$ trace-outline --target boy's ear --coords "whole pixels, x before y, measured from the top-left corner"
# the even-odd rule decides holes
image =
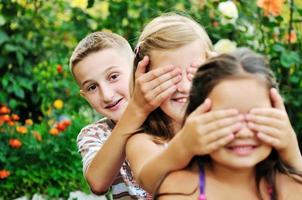
[[[80,90],[80,94],[83,98],[87,98],[85,96],[85,93],[82,91],[84,90]]]

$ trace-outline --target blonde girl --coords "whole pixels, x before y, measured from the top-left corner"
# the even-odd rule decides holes
[[[199,24],[189,17],[172,13],[168,13],[156,18],[146,25],[139,38],[135,53],[135,66],[147,56],[151,59],[148,68],[151,71],[156,70],[168,65],[172,65],[181,71],[181,81],[175,86],[175,92],[163,101],[159,107],[150,113],[140,130],[128,140],[126,147],[126,157],[129,162],[135,178],[141,186],[151,193],[155,191],[158,186],[165,175],[171,171],[177,170],[186,167],[194,155],[202,155],[216,149],[220,146],[226,144],[233,139],[233,135],[222,130],[228,128],[234,131],[238,129],[237,121],[239,121],[236,110],[232,109],[228,109],[216,112],[212,112],[202,115],[210,109],[210,103],[206,102],[202,105],[199,112],[192,115],[196,118],[196,124],[192,123],[185,125],[183,129],[180,129],[183,122],[183,118],[192,78],[190,71],[194,65],[202,64],[209,55],[212,50],[212,44],[206,32]],[[222,125],[211,131],[201,128],[203,124],[210,120],[214,123],[220,124],[220,120],[232,119],[232,123]],[[192,146],[192,139],[197,141],[198,145]]]

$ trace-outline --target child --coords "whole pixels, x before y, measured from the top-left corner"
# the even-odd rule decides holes
[[[142,187],[151,193],[155,192],[165,176],[169,173],[186,167],[195,155],[204,155],[214,151],[224,146],[233,140],[234,136],[233,132],[240,130],[243,117],[239,114],[238,110],[231,107],[217,110],[211,110],[211,101],[207,100],[195,111],[190,116],[182,128],[183,116],[191,83],[184,74],[192,62],[196,61],[200,63],[204,61],[206,57],[206,51],[211,50],[211,43],[205,31],[195,22],[191,19],[183,16],[172,14],[170,15],[164,15],[154,19],[147,25],[140,36],[135,59],[136,63],[146,55],[150,57],[151,62],[149,67],[151,71],[159,68],[168,64],[172,64],[181,68],[183,73],[182,79],[175,92],[171,97],[162,103],[159,108],[153,111],[148,117],[139,131],[128,140],[126,147],[126,154],[135,178]],[[287,145],[286,148],[280,148],[281,158],[291,166],[301,166],[301,157],[296,148],[290,151]],[[287,143],[279,139],[280,146]],[[280,99],[273,98],[276,102],[280,103]],[[290,141],[290,144],[296,144]],[[139,152],[135,151],[140,148]]]
[[[202,200],[209,199],[247,199],[285,199],[296,200],[301,199],[302,191],[302,172],[289,165],[301,167],[301,158],[295,133],[290,123],[280,96],[277,92],[275,79],[263,56],[244,48],[236,51],[230,55],[225,54],[211,59],[199,68],[193,80],[186,117],[207,99],[211,99],[212,111],[228,108],[236,108],[244,119],[240,124],[238,131],[224,130],[233,134],[233,140],[229,143],[215,151],[211,151],[208,155],[196,157],[187,169],[169,174],[160,186],[158,197],[162,199],[198,199]],[[180,180],[187,186],[183,187],[179,184]],[[286,152],[287,157],[280,155]]]
[[[191,83],[187,76],[188,70],[193,63],[200,63],[204,62],[212,48],[211,42],[207,34],[201,26],[191,18],[172,13],[160,16],[152,20],[144,29],[140,36],[136,50],[135,65],[146,55],[150,57],[150,72],[157,70],[167,65],[174,65],[182,70],[182,78],[180,83],[178,83],[177,90],[156,109],[148,117],[144,124],[138,132],[145,134],[136,134],[131,137],[128,142],[126,148],[127,159],[130,163],[136,179],[140,185],[150,192],[155,191],[161,180],[168,172],[186,167],[194,155],[208,153],[209,150],[216,148],[229,142],[232,138],[223,132],[218,131],[218,135],[212,135],[202,128],[205,118],[201,114],[209,110],[209,104],[206,102],[202,107],[202,111],[196,115],[196,124],[191,123],[174,138],[165,149],[167,143],[181,127],[183,119],[186,103],[189,93]],[[219,114],[220,119],[214,120],[218,123],[224,119],[232,119],[235,125],[237,112],[232,109],[222,111],[208,113],[206,117],[214,117]],[[189,134],[196,134],[205,135],[200,140],[199,148],[194,147],[188,151],[187,145],[190,145],[190,139],[194,137]],[[220,139],[214,142],[213,138],[217,137]],[[181,149],[179,145],[184,145]],[[212,142],[208,141],[212,138]],[[136,149],[140,149],[139,153]],[[156,135],[156,137],[149,136]]]
[[[70,59],[70,63],[71,71],[80,88],[80,93],[98,113],[103,114],[104,118],[83,128],[78,136],[77,141],[78,147],[83,159],[83,167],[84,175],[91,188],[94,193],[99,194],[105,193],[112,186],[112,193],[114,199],[118,198],[147,199],[151,198],[148,194],[135,184],[128,164],[125,160],[125,144],[128,138],[143,122],[149,113],[154,109],[166,98],[175,91],[176,85],[180,80],[180,71],[173,66],[168,66],[145,74],[145,68],[149,62],[147,56],[140,62],[135,74],[136,80],[132,98],[129,97],[129,80],[132,69],[133,58],[134,56],[130,46],[126,40],[117,34],[105,32],[95,32],[85,37],[76,47]]]

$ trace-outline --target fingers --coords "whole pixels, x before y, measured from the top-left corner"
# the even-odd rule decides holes
[[[276,148],[279,148],[277,147],[281,145],[280,139],[279,141],[277,138],[274,138],[261,132],[258,132],[257,135],[258,138],[263,142],[267,144]]]
[[[220,55],[216,52],[212,51],[206,51],[206,58],[210,58]]]
[[[251,123],[255,123],[259,125],[264,125],[274,127],[278,129],[282,129],[284,122],[281,120],[275,118],[269,117],[258,115],[251,114],[247,114],[245,117],[247,121]]]
[[[191,116],[199,115],[209,111],[211,108],[211,100],[207,98],[208,99],[204,99],[206,100],[194,110],[191,114]]]
[[[206,154],[208,154],[226,145],[231,142],[234,138],[234,135],[233,134],[229,134],[217,140],[216,141],[209,144],[208,145],[206,148]]]
[[[229,135],[233,135],[242,128],[242,124],[238,122],[236,124],[236,121],[233,121],[232,123],[225,125],[225,127],[220,128],[208,134],[207,135],[207,143],[211,143],[219,140],[220,139],[225,137]]]
[[[208,123],[221,119],[238,115],[239,114],[238,110],[234,109],[226,109],[222,110],[218,110],[209,112],[204,114],[202,118],[202,120],[201,122],[205,124]]]
[[[137,79],[138,78],[146,72],[147,67],[149,63],[149,58],[148,56],[144,56],[143,60],[141,60],[138,64],[135,74],[135,78]]]
[[[237,124],[236,127],[238,126],[241,127],[241,123],[244,119],[245,118],[241,115],[235,115],[237,116],[224,117],[226,118],[219,119],[206,124],[204,124],[202,128],[208,133],[211,133],[217,131],[223,131],[221,132],[227,131],[231,131],[228,133],[232,133],[234,132],[232,128],[232,130],[227,129],[225,129],[229,127],[229,128],[234,125]]]
[[[264,116],[278,119],[283,120],[287,118],[287,113],[282,110],[282,111],[277,109],[271,108],[255,108],[251,109],[249,113],[255,115],[260,116]]]
[[[169,66],[157,68],[146,73],[143,78],[144,82],[149,82],[156,79],[168,74],[170,76],[181,75],[181,69],[177,68],[176,67],[172,65],[167,65]],[[164,78],[166,77],[168,76],[164,76]]]
[[[270,96],[272,104],[273,107],[281,110],[286,111],[283,101],[282,97],[281,96],[275,88],[271,88],[270,92]]]
[[[278,129],[274,127],[264,125],[260,125],[253,123],[248,122],[247,125],[250,129],[255,131],[257,132],[261,132],[261,133],[271,137],[277,138],[281,138],[281,136],[282,135],[279,135],[283,133],[280,133],[279,129]]]
[[[181,81],[181,74],[180,69],[176,68],[175,68],[169,71],[157,70],[159,71],[153,70],[147,73],[148,77],[145,78],[144,81],[146,84],[147,90],[151,90],[160,86],[163,84],[167,84],[164,82],[169,82],[173,84],[176,84]],[[150,77],[153,76],[153,78]]]

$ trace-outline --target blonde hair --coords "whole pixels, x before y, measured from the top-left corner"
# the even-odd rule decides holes
[[[206,58],[206,52],[212,50],[212,44],[210,39],[205,30],[195,21],[189,17],[174,13],[167,13],[155,18],[148,23],[143,30],[139,38],[137,46],[135,50],[134,68],[133,72],[134,72],[135,72],[139,61],[141,61],[145,56],[149,56],[151,64],[153,59],[151,56],[152,51],[157,50],[171,50],[188,45],[196,41],[200,41],[200,45],[203,47],[205,56]],[[158,108],[151,112],[142,126],[139,130],[148,134],[155,136],[164,140],[170,140],[174,135],[174,129],[170,118],[159,108]],[[133,73],[132,84],[132,90],[134,87],[134,82],[135,78]]]
[[[178,48],[191,43],[194,41],[199,40],[201,45],[204,47],[205,52],[212,50],[212,43],[208,35],[202,26],[188,16],[184,16],[179,14],[173,13],[167,13],[155,18],[145,26],[139,38],[137,46],[135,50],[136,56],[134,66],[135,68],[138,63],[146,55],[150,57],[151,53],[150,52],[154,50],[166,50]]]
[[[129,55],[129,60],[132,65],[134,55],[130,45],[129,44],[126,39],[117,34],[109,32],[105,32],[97,31],[99,32],[95,32],[88,35],[80,41],[74,50],[71,56],[69,64],[71,73],[75,77],[73,68],[81,61],[85,58],[92,53],[94,53],[103,50],[112,48],[117,50],[120,52],[125,52],[128,57]]]

